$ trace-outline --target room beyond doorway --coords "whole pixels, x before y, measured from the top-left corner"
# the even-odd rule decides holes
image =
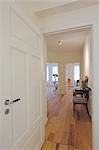
[[[55,92],[58,88],[58,64],[56,63],[48,63],[47,66],[47,76],[46,77],[48,89],[53,89]]]
[[[90,77],[92,69],[90,65],[91,57],[91,28],[84,28],[76,29],[78,28],[75,29],[70,31],[70,30],[66,32],[53,33],[53,36],[52,34],[47,37],[47,61],[50,62],[58,62],[58,71],[59,75],[58,84],[58,89],[57,93],[51,93],[51,91],[49,91],[50,93],[48,96],[48,102],[47,100],[48,108],[48,122],[50,122],[51,116],[50,114],[52,114],[54,118],[57,117],[53,115],[60,114],[61,114],[60,109],[62,102],[63,102],[65,107],[65,101],[71,102],[71,106],[69,102],[68,105],[69,103],[68,107],[70,107],[71,111],[69,115],[68,114],[69,110],[67,108],[65,114],[69,116],[70,115],[71,115],[74,122],[73,125],[75,124],[78,119],[78,123],[79,122],[83,119],[83,114],[87,119],[84,120],[84,124],[86,124],[88,120],[91,128],[91,120],[89,120],[88,115],[86,112],[86,111],[85,107],[78,105],[77,104],[75,116],[73,113],[73,95],[74,87],[76,86],[77,80],[80,80],[81,84],[85,77],[87,75],[89,79],[89,86],[92,84],[90,81],[92,81],[91,76]],[[92,130],[90,127],[89,138],[88,139],[90,143],[88,146],[91,150],[91,145],[92,141],[91,139],[92,137],[91,132],[92,134]],[[90,104],[88,104],[89,110],[91,115],[91,107],[92,95],[90,95]],[[67,83],[69,78],[70,84],[70,91],[67,87]],[[71,146],[71,143],[69,146],[66,142],[65,145],[66,147]],[[59,144],[60,145],[59,147],[63,146],[61,142],[61,140]],[[74,136],[74,140],[76,139],[76,135]],[[75,148],[74,144],[72,148],[74,149]],[[63,117],[61,117],[57,119],[61,119]],[[83,147],[83,144],[81,144],[81,147]],[[75,133],[76,134],[77,134],[77,129]],[[57,131],[57,135],[59,132],[60,131]],[[59,99],[58,99],[55,97],[59,97]],[[55,99],[56,99],[56,105],[55,103]],[[51,129],[46,129],[47,131]],[[85,134],[85,129],[83,133]],[[68,135],[65,137],[68,138]],[[59,41],[61,41],[61,45],[60,43]],[[87,144],[86,142],[85,140],[85,144]],[[72,140],[72,136],[71,139],[69,140]],[[56,145],[57,147],[57,142]],[[53,99],[52,97],[53,95]],[[66,98],[67,96],[67,100]]]
[[[80,63],[68,63],[70,64],[66,64],[66,87],[75,87],[77,85],[77,81],[81,80],[80,79]]]

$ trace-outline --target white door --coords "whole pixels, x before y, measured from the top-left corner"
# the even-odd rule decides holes
[[[0,150],[17,149],[15,150],[24,149],[28,150],[30,149],[35,150],[39,149],[44,139],[44,118],[43,107],[44,105],[42,89],[43,87],[42,80],[43,82],[43,65],[42,38],[37,29],[30,24],[26,17],[14,6],[8,3],[2,3],[0,6],[0,63],[0,108]]]

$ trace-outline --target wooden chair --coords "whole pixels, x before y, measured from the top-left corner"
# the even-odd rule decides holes
[[[74,90],[76,91],[73,93],[73,112],[75,115],[75,105],[77,104],[81,105],[85,105],[89,118],[91,119],[91,117],[89,113],[88,107],[89,95],[90,90],[76,90],[78,91]]]

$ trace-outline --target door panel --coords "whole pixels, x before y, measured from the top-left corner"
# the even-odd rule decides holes
[[[27,22],[21,17],[20,17],[12,8],[10,12],[11,18],[11,30],[10,28],[11,32],[11,36],[18,37],[16,38],[20,39],[26,43],[30,46],[32,46],[34,49],[35,51],[35,49],[39,51],[40,50],[39,47],[39,40],[37,35],[34,31],[33,28],[31,28]]]
[[[40,116],[40,102],[41,94],[40,96],[41,81],[41,62],[40,58],[33,56],[31,56],[30,67],[30,115],[31,123],[32,123],[37,120]]]
[[[30,147],[29,150],[33,149],[34,150],[40,149],[36,147],[41,145],[44,140],[44,121],[43,123],[44,117],[44,113],[42,113],[41,109],[45,105],[43,104],[44,100],[42,100],[43,94],[41,90],[43,86],[42,82],[43,80],[43,60],[42,41],[42,37],[38,30],[33,24],[31,25],[28,20],[19,9],[10,3],[5,2],[2,8],[3,19],[2,20],[3,24],[2,29],[4,34],[3,35],[2,57],[2,65],[3,63],[2,72],[2,90],[3,88],[2,97],[3,95],[2,102],[2,114],[0,117],[0,121],[2,121],[1,129],[2,133],[1,132],[2,137],[0,139],[0,149],[8,150],[12,150],[16,149],[17,150],[24,149]],[[9,113],[5,115],[5,110],[10,109]],[[5,100],[9,100],[9,104],[5,105]],[[20,98],[20,100],[14,103],[12,101]]]
[[[13,105],[13,115],[12,113],[13,117],[13,132],[14,142],[15,142],[20,139],[18,138],[20,137],[24,134],[27,128],[27,105],[26,107],[27,103],[27,87],[26,83],[27,79],[26,74],[27,71],[26,66],[26,54],[24,52],[14,48],[10,49],[12,50],[12,96],[13,100],[20,98],[20,101],[15,102]]]
[[[41,130],[42,132],[41,123],[40,120],[36,125],[35,123],[35,127],[30,131],[33,132],[32,136],[30,136],[30,137],[26,142],[24,146],[23,148],[22,146],[22,150],[26,149],[27,150],[40,150],[40,146],[39,148],[40,143],[42,140],[42,134]]]

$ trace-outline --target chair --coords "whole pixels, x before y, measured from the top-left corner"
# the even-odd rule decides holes
[[[91,119],[91,117],[89,113],[88,106],[89,94],[90,90],[76,90],[78,91],[75,90],[74,94],[73,92],[73,112],[75,115],[75,106],[76,104],[85,105],[89,118]]]

